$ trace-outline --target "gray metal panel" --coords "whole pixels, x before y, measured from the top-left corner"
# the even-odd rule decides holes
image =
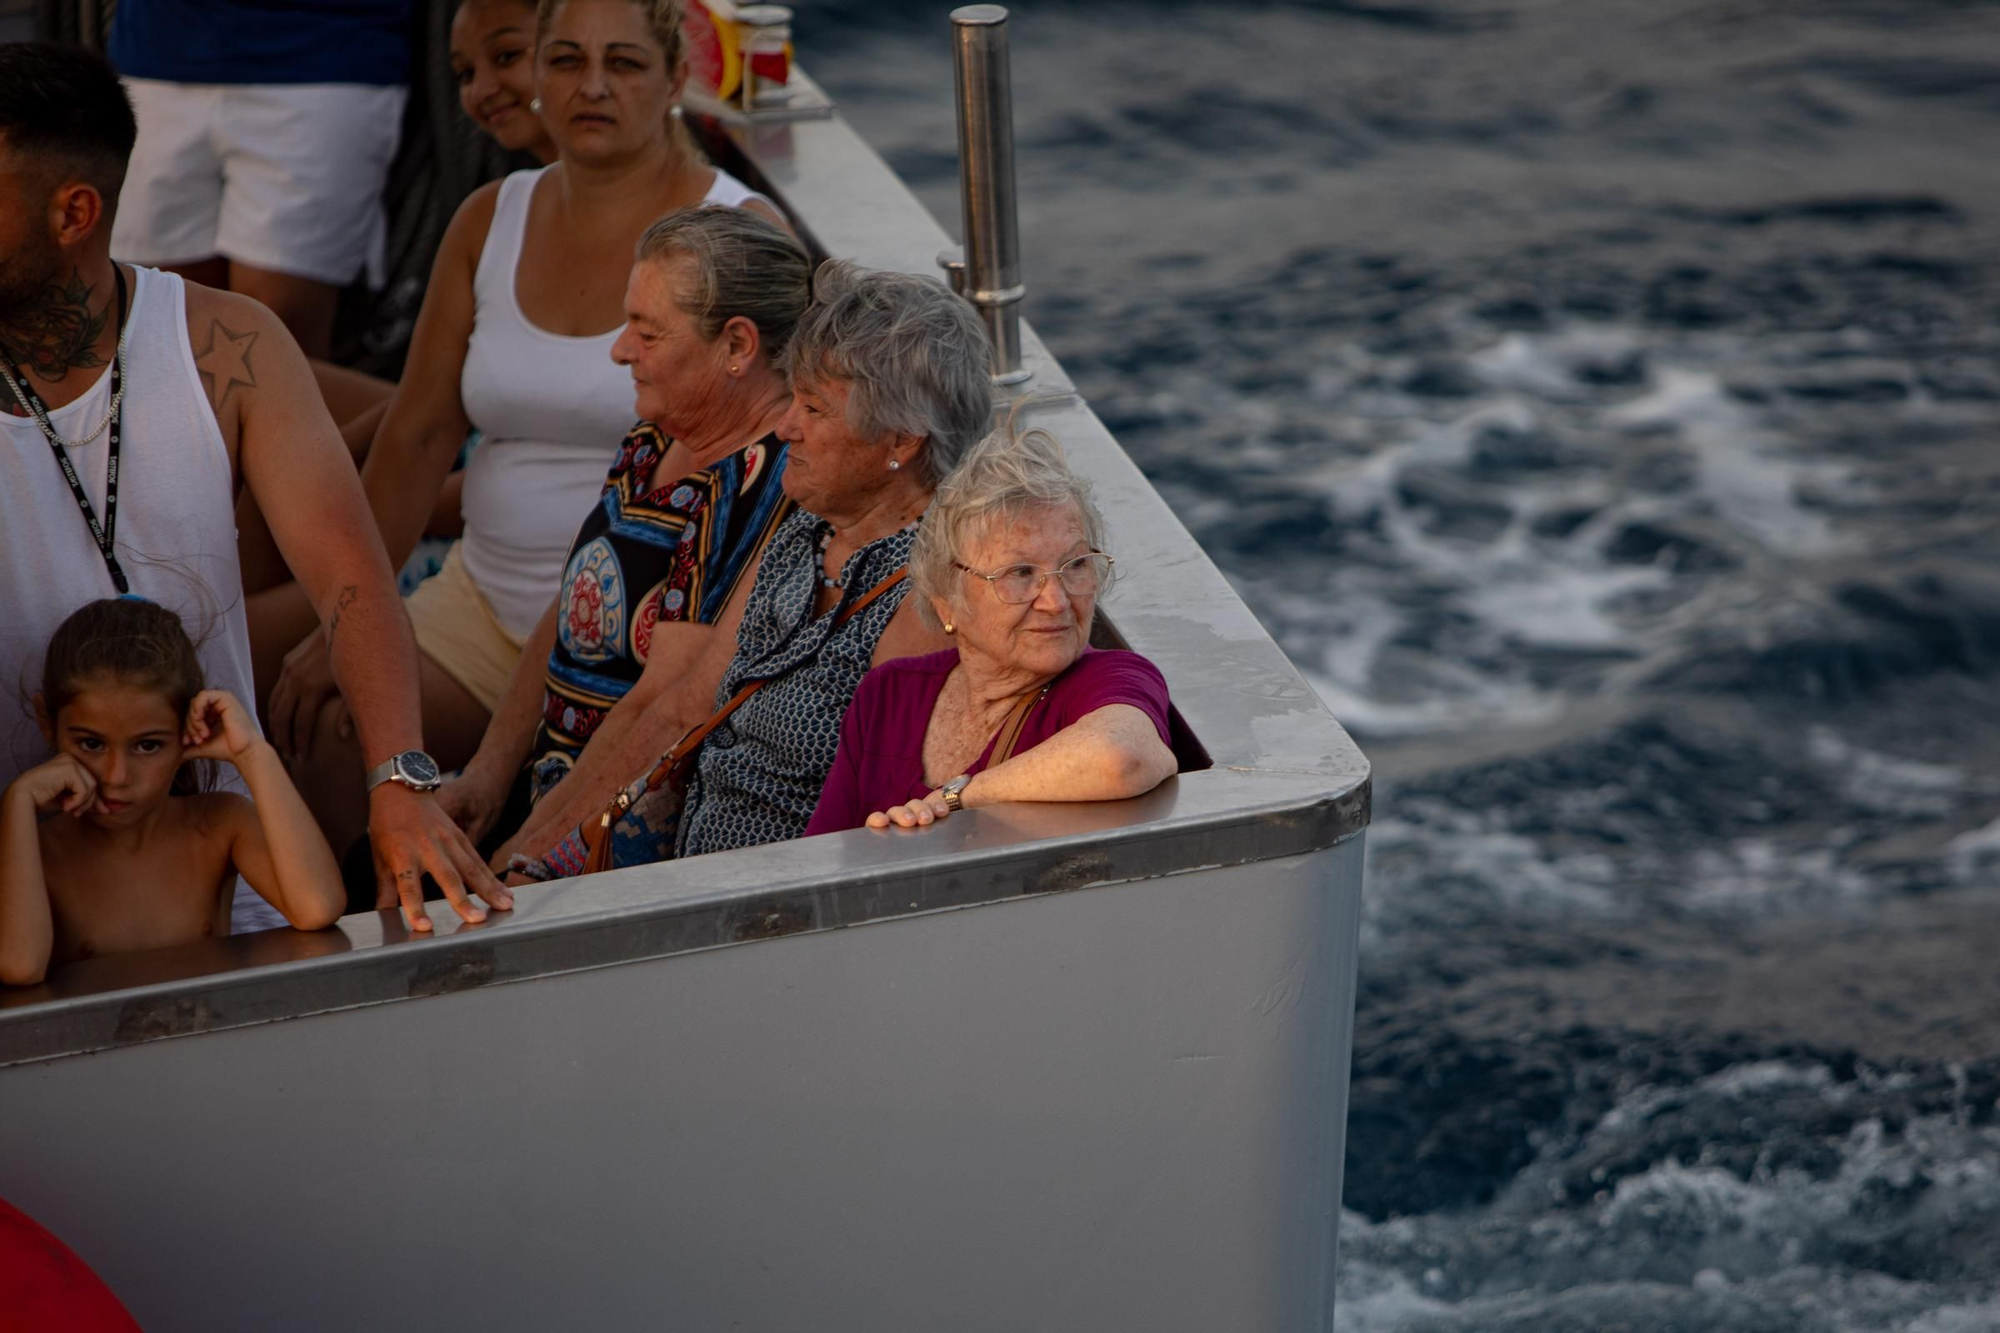
[[[1182,775],[1134,802],[1022,806],[978,812],[920,831],[860,831],[624,871],[521,890],[516,910],[473,927],[463,924],[442,904],[429,904],[436,937],[412,937],[394,912],[350,916],[324,932],[275,931],[75,964],[38,987],[0,990],[0,1066],[366,1005],[404,1001],[557,973],[1106,883],[1152,878],[1200,867],[1240,865],[1332,846],[1366,820],[1365,788],[1329,797],[1323,784],[1299,775],[1214,771]]]
[[[1292,1330],[1328,1326],[1363,848],[1359,837],[1309,855],[810,934],[168,1042],[0,1070],[0,1193],[41,1219],[95,1265],[148,1329],[568,1328]]]

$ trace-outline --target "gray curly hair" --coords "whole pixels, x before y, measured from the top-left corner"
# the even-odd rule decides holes
[[[793,384],[838,379],[848,382],[847,425],[859,436],[871,438],[890,433],[909,434],[926,440],[920,459],[924,480],[935,486],[950,474],[989,427],[993,405],[986,333],[971,305],[938,283],[907,274],[865,269],[846,260],[823,263],[814,279],[814,303],[800,320],[782,366]]]
[[[953,593],[962,586],[955,565],[963,563],[970,544],[996,526],[1035,510],[1073,508],[1082,520],[1086,541],[1094,550],[1105,551],[1105,522],[1091,495],[1091,483],[1071,468],[1061,443],[1046,429],[1016,430],[1017,411],[1005,425],[981,439],[938,489],[914,541],[907,567],[920,619],[933,629],[942,628],[932,600],[960,601]],[[1100,596],[1111,588],[1115,572],[1100,589]]]

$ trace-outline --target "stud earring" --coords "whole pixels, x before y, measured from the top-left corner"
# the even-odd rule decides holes
[[[955,635],[955,624],[949,621],[945,621],[942,627],[944,632],[948,635]]]
[[[894,471],[900,470],[901,465],[899,460],[891,459],[888,463],[889,470]]]
[[[729,368],[729,374],[734,375],[739,374],[739,366],[733,363]]]
[[[534,97],[529,104],[529,108],[532,113],[539,115],[542,110],[542,100],[538,97]]]

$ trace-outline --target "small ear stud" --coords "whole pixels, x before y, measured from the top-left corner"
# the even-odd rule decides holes
[[[729,374],[734,375],[739,374],[740,367],[735,364],[729,365]]]
[[[529,108],[532,113],[539,115],[542,110],[542,100],[538,97],[534,97],[529,104]]]
[[[891,459],[888,463],[889,470],[894,471],[900,470],[901,465],[899,460]]]
[[[950,621],[945,621],[942,627],[944,632],[948,635],[955,635],[955,624]]]

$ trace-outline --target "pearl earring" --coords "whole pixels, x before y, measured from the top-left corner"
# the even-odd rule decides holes
[[[532,113],[539,115],[542,110],[542,100],[538,97],[534,97],[529,104],[529,108]]]
[[[945,621],[942,628],[947,635],[951,635],[955,634],[955,624],[949,621]]]
[[[900,461],[892,459],[888,463],[889,470],[896,471],[900,469]]]

